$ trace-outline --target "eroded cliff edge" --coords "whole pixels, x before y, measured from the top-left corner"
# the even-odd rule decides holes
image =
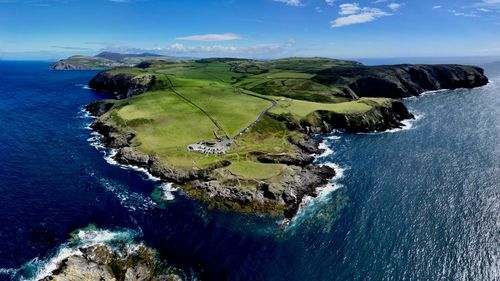
[[[401,101],[390,99],[364,99],[359,97],[404,97],[418,95],[425,91],[449,88],[471,88],[485,85],[488,81],[481,68],[455,65],[435,66],[424,65],[414,66],[398,66],[367,67],[361,66],[343,68],[342,73],[338,68],[321,71],[313,78],[326,84],[344,85],[344,91],[359,103],[368,106],[368,110],[351,113],[322,110],[315,110],[301,119],[289,113],[267,113],[262,121],[253,130],[265,131],[265,126],[282,126],[281,130],[287,130],[295,133],[286,140],[293,150],[289,153],[271,153],[264,151],[249,151],[245,155],[261,163],[281,164],[282,168],[279,177],[271,179],[249,180],[232,173],[229,168],[232,160],[222,159],[202,168],[177,167],[166,162],[154,153],[146,153],[137,148],[134,131],[124,126],[117,125],[112,114],[106,114],[118,106],[114,101],[104,101],[93,103],[85,108],[98,119],[90,126],[102,135],[104,144],[108,147],[116,149],[115,160],[122,164],[146,168],[152,175],[176,184],[191,197],[198,198],[218,207],[284,215],[287,219],[294,216],[305,196],[317,196],[317,188],[327,184],[336,173],[331,167],[314,165],[314,156],[321,153],[318,139],[313,135],[328,133],[335,129],[341,129],[351,132],[360,132],[381,131],[401,127],[402,120],[414,118]],[[89,84],[95,89],[112,93],[117,97],[129,97],[166,86],[154,75],[144,74],[134,75],[104,72],[97,75]]]
[[[314,79],[322,83],[329,85],[339,83],[343,84],[344,91],[354,96],[361,97],[379,97],[400,98],[417,96],[424,92],[444,89],[473,88],[483,86],[488,83],[488,79],[484,74],[484,70],[480,67],[464,65],[396,65],[394,66],[374,66],[370,67],[364,66],[326,69],[319,72]]]

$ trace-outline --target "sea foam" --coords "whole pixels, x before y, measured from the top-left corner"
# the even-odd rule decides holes
[[[88,122],[84,128],[91,131],[90,136],[87,140],[91,146],[103,154],[103,158],[108,164],[120,167],[121,169],[132,170],[138,172],[146,177],[146,180],[152,181],[158,184],[165,185],[160,178],[153,176],[147,169],[132,165],[124,165],[116,161],[115,157],[118,151],[115,149],[106,148],[102,142],[103,136],[93,130],[90,126],[91,122]],[[123,191],[116,194],[122,203],[134,210],[138,208],[128,204],[127,203],[132,194],[132,198],[137,198],[139,193],[128,194],[125,189],[115,188],[113,184],[105,180],[101,180],[101,184],[108,190],[112,192]],[[149,200],[144,199],[144,204],[139,209],[148,209],[154,203],[148,196]],[[173,200],[175,196],[174,194],[178,189],[170,188],[168,196],[163,196],[169,200]],[[96,119],[92,116],[83,108],[80,114],[86,118],[84,119]]]
[[[292,225],[299,221],[302,216],[307,212],[309,208],[313,208],[318,203],[323,202],[328,199],[328,195],[340,189],[344,186],[337,181],[341,180],[345,176],[346,167],[342,167],[336,163],[330,161],[329,157],[334,155],[334,151],[329,144],[333,142],[337,141],[341,139],[341,137],[337,135],[332,135],[330,136],[324,137],[323,141],[318,145],[320,149],[324,150],[322,154],[316,155],[316,159],[317,165],[322,166],[326,166],[335,169],[335,176],[325,185],[321,186],[316,189],[316,196],[306,196],[303,198],[298,211],[296,215],[289,223]]]
[[[23,281],[33,281],[42,279],[50,275],[53,271],[57,269],[62,261],[72,256],[82,256],[82,252],[78,249],[82,247],[87,247],[104,244],[110,246],[116,241],[120,241],[126,243],[131,243],[134,238],[140,236],[141,232],[127,229],[121,229],[113,231],[97,229],[94,227],[89,227],[75,231],[72,236],[71,240],[62,244],[47,257],[42,259],[38,258],[33,259],[18,269],[0,269],[0,273],[5,273],[13,278]],[[21,272],[25,272],[25,276],[16,276]]]

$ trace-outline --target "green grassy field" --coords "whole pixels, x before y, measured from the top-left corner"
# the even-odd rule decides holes
[[[281,98],[278,103],[278,105],[269,112],[277,114],[290,113],[300,118],[304,118],[315,111],[321,110],[330,111],[342,114],[360,114],[364,113],[373,107],[366,101],[371,101],[379,103],[384,101],[382,99],[366,98],[362,98],[358,100],[346,102],[336,103],[323,103],[311,102],[300,100],[295,100],[291,99]]]
[[[257,161],[254,156],[255,152],[274,153],[296,153],[296,148],[287,140],[291,137],[299,138],[303,133],[290,130],[281,122],[267,115],[250,130],[236,140],[236,147],[224,155],[208,155],[191,152],[187,149],[188,145],[201,141],[214,139],[214,131],[220,133],[213,120],[231,137],[256,120],[262,112],[272,105],[271,100],[275,100],[278,104],[269,111],[274,114],[290,114],[299,120],[318,110],[332,111],[343,114],[361,114],[373,108],[370,102],[382,103],[385,99],[364,99],[354,100],[339,93],[334,86],[321,84],[314,80],[315,72],[331,67],[349,65],[353,62],[316,58],[309,59],[299,58],[261,62],[251,61],[228,61],[215,59],[210,61],[192,61],[176,63],[168,62],[155,62],[144,68],[121,68],[108,71],[111,75],[126,74],[133,76],[148,74],[155,76],[155,83],[150,91],[138,96],[115,102],[115,107],[101,118],[105,119],[120,130],[134,133],[133,145],[145,153],[158,155],[165,164],[188,170],[202,168],[222,160],[229,160],[232,164],[227,168],[227,172],[249,181],[270,180],[278,178],[285,166],[276,164],[264,164]],[[241,185],[248,189],[248,181]]]

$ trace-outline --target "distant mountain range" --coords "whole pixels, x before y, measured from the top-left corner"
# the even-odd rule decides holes
[[[89,56],[77,55],[58,61],[51,66],[51,69],[56,70],[101,70],[119,67],[130,67],[145,61],[158,61],[156,60],[172,61],[176,62],[193,58],[181,57],[177,57],[165,56],[153,53],[131,54],[125,54],[110,52],[103,52],[95,56]]]

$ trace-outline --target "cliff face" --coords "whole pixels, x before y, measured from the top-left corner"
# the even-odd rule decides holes
[[[120,74],[114,75],[108,72],[101,72],[94,77],[89,83],[89,87],[101,91],[113,94],[118,98],[125,98],[140,94],[145,92],[149,90],[154,83],[154,76],[147,74],[142,75]]]
[[[285,123],[290,130],[298,130],[308,134],[326,134],[335,129],[341,129],[351,133],[364,132],[383,131],[402,127],[402,121],[408,119],[413,119],[414,117],[402,102],[397,100],[388,99],[380,103],[375,101],[367,100],[362,101],[371,106],[371,109],[361,114],[356,113],[348,114],[342,114],[331,111],[319,110],[312,113],[302,120],[298,121],[288,114],[274,115],[271,116],[281,122]]]
[[[314,79],[321,83],[329,85],[334,85],[344,84],[343,91],[354,97],[379,97],[400,98],[413,96],[417,96],[426,91],[445,89],[470,88],[482,86],[487,84],[488,80],[484,73],[483,69],[474,66],[456,65],[397,65],[395,66],[380,66],[368,67],[364,66],[356,67],[339,67],[330,69],[319,72]]]
[[[400,101],[392,100],[391,101],[383,104],[371,103],[372,109],[362,114],[340,114],[328,111],[318,111],[312,114],[302,122],[301,126],[307,128],[315,133],[328,133],[335,129],[343,129],[349,132],[364,132],[383,131],[401,127],[402,125],[401,121],[408,119],[413,119],[414,117],[408,110],[404,104]]]

